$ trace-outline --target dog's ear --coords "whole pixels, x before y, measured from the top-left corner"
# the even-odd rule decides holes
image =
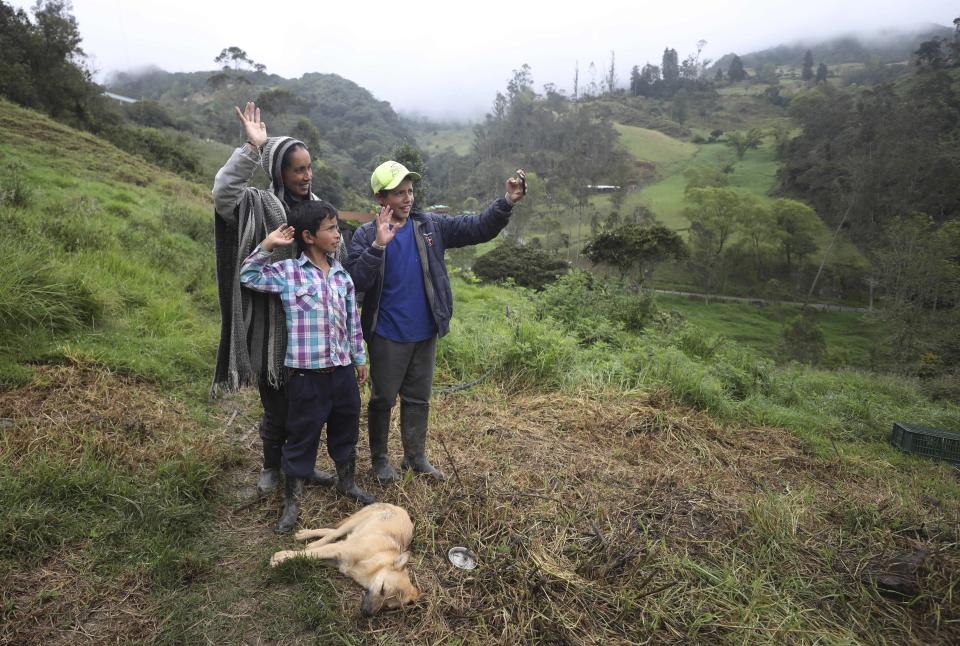
[[[408,562],[412,554],[408,551],[404,552],[396,558],[393,565],[395,569],[402,569]]]

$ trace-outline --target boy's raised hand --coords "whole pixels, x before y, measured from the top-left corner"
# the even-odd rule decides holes
[[[517,169],[515,175],[507,179],[505,184],[506,188],[506,192],[505,197],[510,204],[515,204],[521,200],[526,193],[526,184],[525,173],[523,169]]]
[[[395,237],[397,231],[397,227],[392,221],[393,210],[388,204],[381,207],[376,219],[376,236],[375,240],[378,245],[385,246]]]
[[[260,246],[264,251],[271,252],[275,247],[282,246],[288,246],[293,244],[295,231],[293,226],[287,225],[280,225],[277,229],[269,233]]]
[[[252,144],[258,148],[262,147],[267,141],[267,134],[266,125],[261,119],[261,114],[260,109],[255,106],[254,102],[247,102],[245,108],[242,112],[239,108],[235,106],[235,111],[243,126],[246,139]]]

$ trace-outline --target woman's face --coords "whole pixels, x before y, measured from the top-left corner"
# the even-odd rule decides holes
[[[312,163],[308,151],[300,146],[289,154],[288,165],[280,172],[285,189],[297,197],[303,199],[307,198],[310,193],[310,185],[312,178]]]

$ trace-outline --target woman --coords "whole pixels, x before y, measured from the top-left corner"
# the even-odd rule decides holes
[[[305,144],[290,137],[268,137],[265,123],[253,102],[248,102],[243,111],[234,108],[244,128],[246,142],[234,152],[216,176],[213,189],[218,289],[222,321],[216,368],[211,394],[253,383],[258,385],[264,411],[259,433],[263,444],[263,466],[256,488],[262,496],[279,487],[282,446],[286,438],[287,403],[284,388],[284,360],[286,349],[286,332],[284,312],[280,300],[274,295],[256,293],[240,287],[238,267],[267,234],[286,222],[290,209],[302,201],[320,199],[311,193],[312,161]],[[272,181],[268,190],[257,189],[248,185],[258,165]],[[335,484],[335,477],[323,471],[315,471],[309,482],[329,486]],[[295,257],[295,246],[278,248],[273,255],[274,261]]]

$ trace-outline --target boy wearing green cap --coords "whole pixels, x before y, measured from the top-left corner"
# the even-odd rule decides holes
[[[359,227],[352,238],[346,266],[358,292],[365,292],[360,324],[367,345],[372,393],[368,405],[368,430],[374,474],[382,484],[397,481],[398,475],[387,459],[389,424],[393,405],[399,394],[401,438],[404,456],[402,467],[443,480],[447,477],[426,459],[426,435],[437,339],[447,333],[452,312],[452,293],[444,261],[444,250],[491,241],[507,225],[513,206],[522,199],[526,189],[523,171],[505,181],[506,193],[477,216],[448,216],[414,210],[414,181],[421,177],[394,160],[378,165],[371,177],[371,188],[381,208],[376,219]]]

